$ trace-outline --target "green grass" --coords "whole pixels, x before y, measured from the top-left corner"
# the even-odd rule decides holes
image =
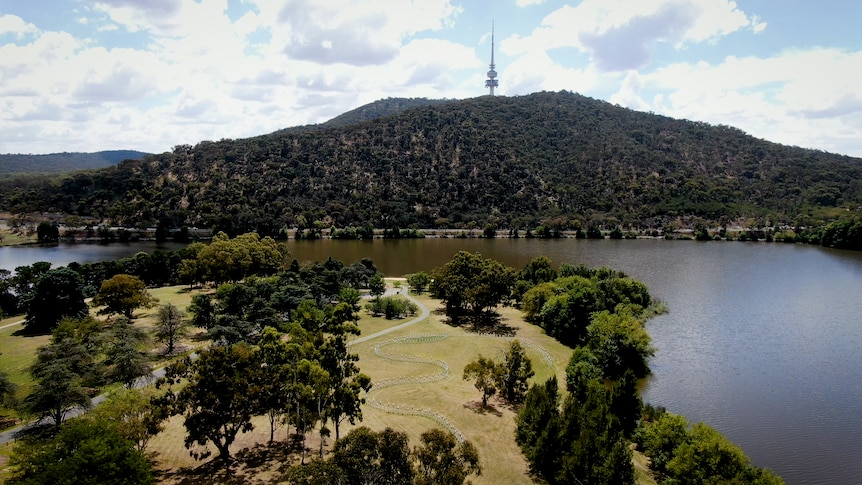
[[[359,356],[359,368],[376,382],[403,376],[417,376],[440,373],[440,367],[418,362],[399,362],[382,358],[374,353],[374,346],[393,337],[422,334],[447,334],[447,339],[419,344],[400,343],[384,346],[385,353],[414,355],[443,360],[449,365],[449,375],[439,382],[405,384],[371,392],[376,401],[429,409],[444,416],[477,447],[483,469],[481,476],[469,477],[475,485],[533,483],[527,472],[527,464],[514,440],[516,410],[495,398],[490,399],[488,408],[481,408],[481,393],[468,381],[462,379],[463,367],[481,354],[498,360],[509,341],[503,338],[477,336],[462,328],[446,325],[439,301],[419,294],[417,299],[431,310],[429,318],[409,327],[351,347],[351,351]],[[523,322],[520,311],[510,308],[499,308],[501,321],[513,329],[516,337],[525,344],[535,372],[532,382],[542,382],[553,374],[562,380],[572,351],[544,334],[540,328]],[[183,443],[185,433],[182,417],[174,417],[166,423],[166,429],[151,440],[147,450],[155,454],[158,468],[169,473],[159,479],[165,483],[182,483],[183,475],[171,474],[179,469],[193,469],[201,465],[190,457]],[[363,409],[363,420],[355,425],[380,430],[389,427],[407,434],[413,447],[418,445],[421,433],[439,425],[426,417],[394,414],[366,405]],[[269,426],[265,418],[256,418],[254,431],[239,436],[233,452],[266,444],[269,436]],[[15,330],[5,329],[0,334],[0,345],[4,350],[3,359],[25,362],[40,344],[34,340],[19,343],[14,355],[6,353],[8,338],[25,339],[8,335]],[[170,302],[185,310],[193,294],[180,286],[150,291],[160,300],[159,304]],[[279,476],[278,467],[269,463],[243,471],[245,483],[264,483]],[[363,311],[359,325],[364,336],[404,322],[372,317]],[[635,461],[638,484],[654,485],[643,456],[636,454]],[[136,323],[146,327],[154,324],[156,308],[136,312]],[[319,442],[315,432],[308,436],[307,445],[315,451]],[[285,427],[276,432],[276,440],[283,441],[286,437]],[[354,427],[345,422],[341,430],[342,436]],[[536,346],[544,349],[551,358],[551,366]],[[330,449],[334,435],[326,443]],[[0,449],[0,462],[6,450]]]
[[[0,329],[0,371],[5,372],[17,387],[15,398],[19,401],[29,394],[34,384],[28,370],[34,361],[37,349],[50,342],[51,335],[30,336],[14,335],[23,328],[22,324]],[[158,305],[172,303],[184,311],[190,303],[192,296],[201,292],[202,290],[189,291],[187,287],[175,286],[153,289],[149,292],[160,300],[153,308],[137,310],[134,314],[134,324],[149,330],[156,324]],[[175,358],[171,356],[166,357],[158,353],[161,345],[152,340],[151,349],[154,358],[152,363],[154,367],[163,366]],[[193,327],[186,338],[180,340],[178,344],[191,348],[199,347],[207,343],[193,338],[202,331]],[[20,417],[15,409],[0,407],[0,416]],[[21,321],[25,316],[18,316],[0,320],[0,327]],[[95,317],[97,309],[93,308],[91,312]],[[106,386],[103,390],[110,390],[112,386]],[[96,316],[101,320],[105,316]]]
[[[12,246],[26,244],[36,243],[38,239],[34,236],[26,236],[19,233],[3,229],[0,229],[0,246]]]
[[[4,372],[17,387],[16,398],[22,399],[29,393],[33,383],[28,371],[35,359],[36,351],[40,346],[47,344],[50,340],[50,335],[38,336],[14,335],[23,329],[23,325],[14,325],[0,330],[0,348],[2,352],[0,356],[0,371]],[[0,415],[11,416],[18,416],[12,409],[0,408]],[[0,326],[19,321],[23,318],[19,316],[14,318],[1,320]]]

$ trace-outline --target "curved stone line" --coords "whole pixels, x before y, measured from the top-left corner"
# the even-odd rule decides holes
[[[455,436],[459,443],[465,442],[462,432],[442,414],[430,409],[393,403],[383,403],[370,395],[374,392],[399,385],[412,384],[424,384],[440,381],[449,376],[449,364],[442,360],[402,353],[386,353],[382,349],[387,346],[397,344],[418,344],[438,342],[453,336],[449,334],[415,334],[406,336],[394,337],[376,344],[373,348],[374,354],[383,359],[401,362],[415,363],[432,365],[440,368],[442,372],[418,376],[403,376],[391,378],[375,383],[366,395],[366,402],[372,407],[389,413],[424,417],[433,421],[445,428]],[[528,340],[519,340],[527,347],[537,351],[542,355],[552,370],[554,369],[553,359],[547,350]],[[490,334],[464,334],[468,336],[501,339],[512,342],[515,338],[502,336]]]

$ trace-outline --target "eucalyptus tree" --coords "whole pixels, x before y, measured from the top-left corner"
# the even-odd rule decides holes
[[[243,344],[221,347],[213,347],[200,353],[197,359],[186,358],[168,367],[164,378],[157,382],[157,387],[169,386],[169,390],[160,402],[172,414],[183,414],[186,431],[185,445],[194,459],[205,459],[213,454],[207,447],[210,442],[218,452],[218,459],[226,466],[231,460],[230,448],[240,433],[250,432],[253,428],[252,417],[257,414],[261,374],[261,363],[250,347]],[[182,381],[187,383],[177,391],[172,388]],[[203,447],[202,451],[195,447]]]

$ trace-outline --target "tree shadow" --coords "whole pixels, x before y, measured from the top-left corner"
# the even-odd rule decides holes
[[[514,337],[518,328],[509,325],[501,315],[495,312],[484,312],[480,314],[468,314],[450,315],[443,321],[448,325],[462,328],[468,332],[486,334],[491,334],[502,337]]]
[[[254,484],[279,483],[289,467],[300,462],[302,449],[301,441],[292,437],[287,441],[278,441],[271,443],[257,444],[250,448],[244,448],[233,455],[230,463],[227,467],[218,457],[198,466],[181,468],[173,470],[163,470],[155,472],[157,481],[183,485],[199,485],[216,483],[223,484]]]
[[[498,417],[502,416],[502,412],[499,411],[494,405],[489,403],[488,405],[483,406],[481,400],[477,401],[470,401],[464,404],[463,407],[469,409],[477,414],[483,415],[490,414]]]
[[[12,336],[25,337],[35,337],[51,335],[53,331],[41,329],[34,329],[30,328],[24,323],[21,328],[11,333]]]

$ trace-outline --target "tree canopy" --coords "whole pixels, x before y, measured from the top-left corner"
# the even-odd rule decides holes
[[[98,313],[103,314],[120,314],[129,319],[133,319],[133,312],[139,308],[150,308],[157,300],[151,296],[147,289],[146,283],[136,276],[124,274],[118,274],[109,279],[102,282],[99,292],[92,300],[93,306],[104,306]]]
[[[87,306],[84,301],[83,289],[83,281],[80,275],[71,269],[62,267],[48,271],[36,280],[31,292],[26,293],[26,299],[24,303],[27,314],[25,325],[28,333],[48,333],[55,328],[64,317],[81,317],[87,313]]]

